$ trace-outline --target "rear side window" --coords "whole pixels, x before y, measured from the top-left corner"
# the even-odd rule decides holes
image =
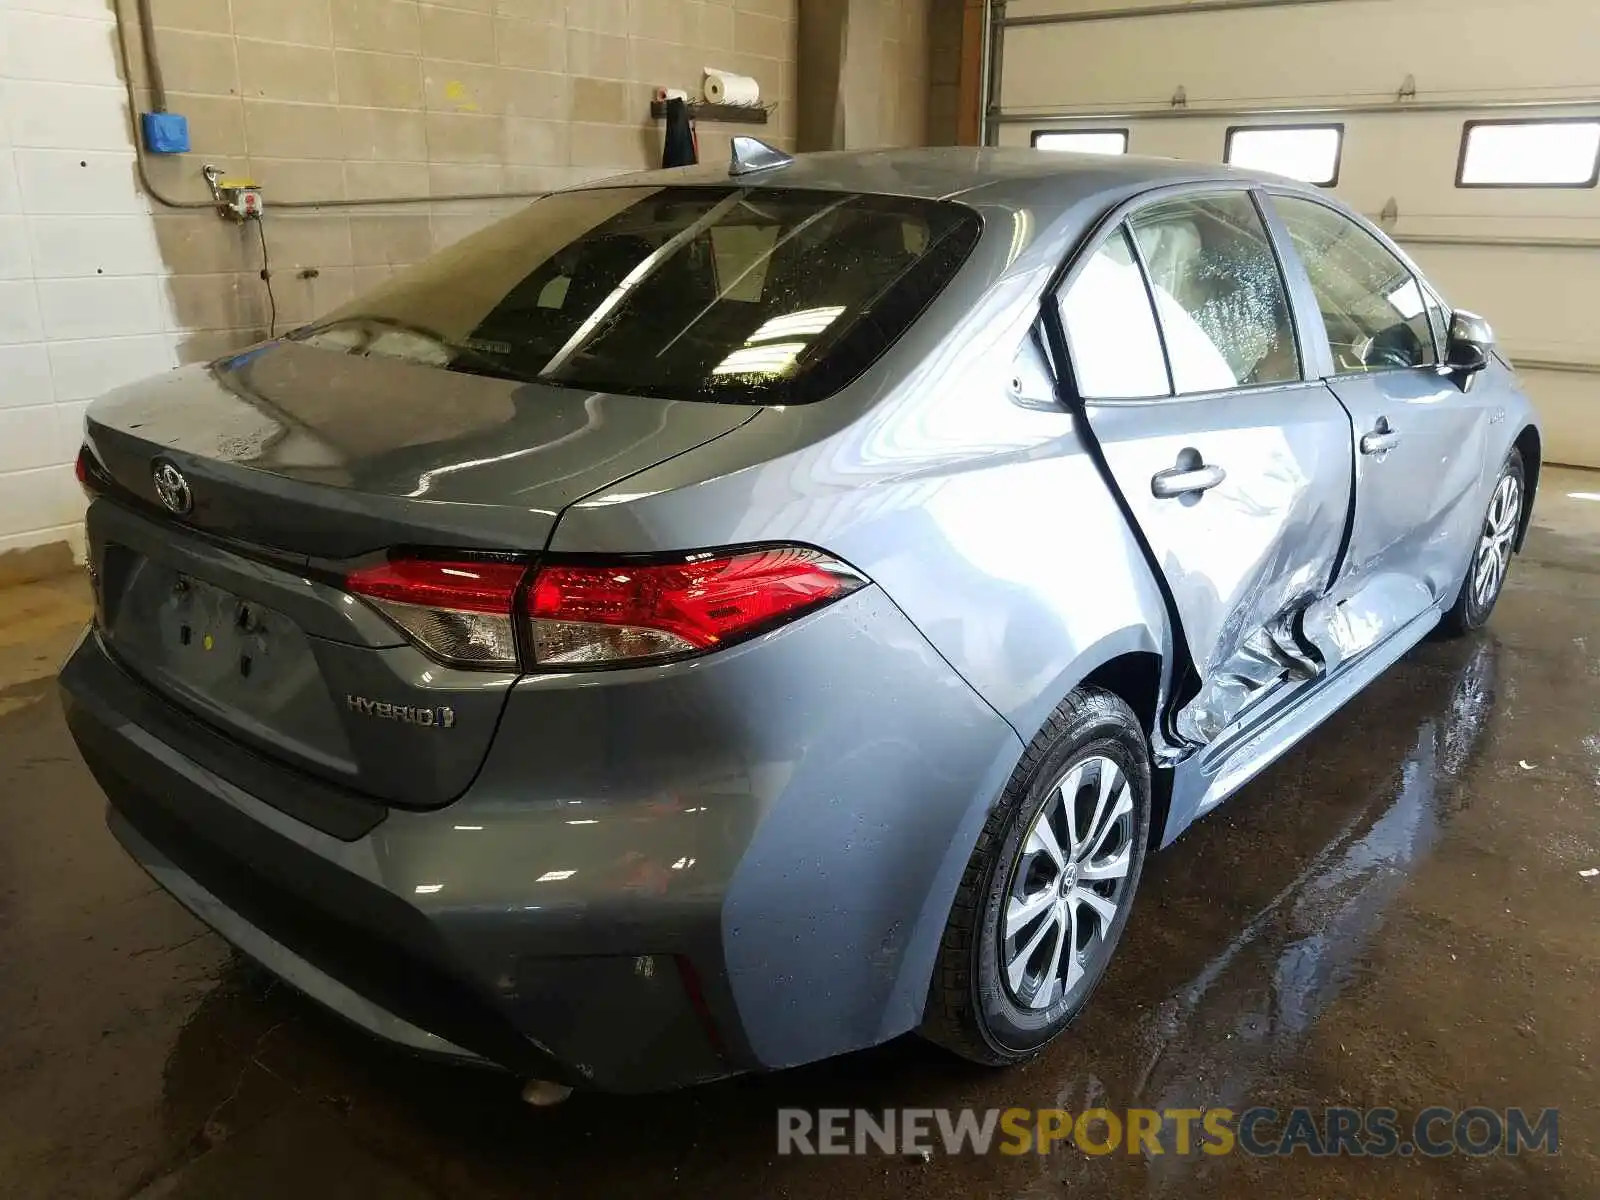
[[[1128,399],[1171,395],[1160,338],[1144,281],[1124,230],[1119,229],[1096,252],[1061,299],[1061,313],[1071,352],[1077,394],[1087,399]]]
[[[1442,313],[1429,313],[1432,300],[1405,265],[1376,238],[1343,214],[1315,202],[1292,196],[1276,196],[1272,198],[1308,275],[1324,322],[1337,369],[1345,373],[1431,365],[1437,361],[1434,349],[1435,324],[1442,320]]]
[[[1177,394],[1299,380],[1301,371],[1284,283],[1265,228],[1249,195],[1243,192],[1210,193],[1152,206],[1135,214],[1130,224],[1148,270]]]
[[[390,355],[454,370],[596,390],[685,399],[753,403],[800,403],[821,398],[841,388],[892,345],[951,279],[981,233],[977,214],[954,203],[879,195],[732,186],[598,189],[556,194],[459,243],[295,336],[346,353]]]

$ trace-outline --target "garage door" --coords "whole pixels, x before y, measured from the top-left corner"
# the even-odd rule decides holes
[[[992,40],[989,142],[1004,145],[1078,147],[1258,165],[1321,182],[1384,226],[1418,261],[1454,304],[1489,316],[1505,350],[1523,372],[1547,422],[1547,460],[1600,468],[1600,318],[1591,299],[1600,293],[1600,107],[1600,6],[1587,0],[1267,0],[1200,0],[1189,4],[1095,0],[1013,0],[998,7]]]

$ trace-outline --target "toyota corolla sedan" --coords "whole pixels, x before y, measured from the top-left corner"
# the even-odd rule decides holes
[[[61,674],[67,715],[122,846],[171,894],[250,957],[365,1029],[417,1052],[499,1067],[552,1089],[650,1090],[817,1060],[915,1031],[985,1064],[1026,1060],[1064,1031],[1102,978],[1132,911],[1144,861],[1335,712],[1431,630],[1465,634],[1488,620],[1527,527],[1540,464],[1540,426],[1483,320],[1453,308],[1387,237],[1323,192],[1276,178],[1177,161],[951,149],[787,157],[741,140],[729,165],[634,175],[548,196],[287,337],[106,395],[91,408],[81,459],[96,617]]]

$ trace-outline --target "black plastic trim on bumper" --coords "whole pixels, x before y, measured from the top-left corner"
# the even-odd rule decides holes
[[[317,968],[403,1020],[521,1075],[583,1083],[567,1066],[539,1049],[465,979],[433,927],[416,910],[388,892],[304,849],[172,769],[161,771],[118,727],[114,713],[97,713],[103,695],[77,695],[91,673],[96,689],[105,682],[104,671],[87,665],[104,661],[103,650],[84,646],[61,674],[67,723],[87,764],[118,814],[169,861],[243,919]],[[232,749],[232,762],[243,761],[242,752]]]
[[[434,929],[415,911],[398,899],[303,850],[215,798],[190,787],[171,786],[158,798],[134,782],[132,765],[93,729],[93,717],[71,704],[68,719],[86,761],[119,816],[177,867],[240,917],[317,968],[398,1017],[520,1075],[581,1085],[583,1079],[522,1035],[452,967]],[[285,876],[297,880],[295,891],[277,881]]]
[[[92,636],[79,647],[60,674],[65,718],[84,759],[110,801],[108,822],[130,854],[158,876],[177,872],[230,916],[220,929],[240,923],[380,1012],[517,1076],[627,1092],[660,1090],[720,1077],[738,1070],[706,1035],[670,955],[617,953],[523,954],[514,931],[443,925],[386,888],[287,836],[226,797],[236,786],[241,750],[215,770],[157,738],[143,708],[121,710],[100,687],[106,672],[121,675]],[[385,1032],[307,987],[335,1011],[383,1038]],[[145,704],[162,703],[132,681],[124,681]],[[387,1038],[415,1054],[414,1041]]]
[[[371,832],[388,816],[389,809],[375,801],[329,784],[285,764],[265,758],[185,712],[133,676],[115,660],[95,630],[86,635],[93,641],[96,654],[75,654],[61,674],[63,686],[71,692],[89,693],[100,698],[110,711],[127,715],[156,739],[172,747],[203,768],[225,778],[264,803],[328,835],[344,841],[355,841]]]

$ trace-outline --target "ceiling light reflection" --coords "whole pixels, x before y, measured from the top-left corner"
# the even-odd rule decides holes
[[[796,359],[806,346],[804,342],[781,342],[748,346],[735,350],[722,360],[712,371],[712,376],[743,375],[751,374],[774,375],[784,374],[793,367]]]
[[[827,306],[803,310],[772,318],[760,326],[747,340],[747,345],[782,338],[814,336],[822,332],[844,312],[844,306]]]

